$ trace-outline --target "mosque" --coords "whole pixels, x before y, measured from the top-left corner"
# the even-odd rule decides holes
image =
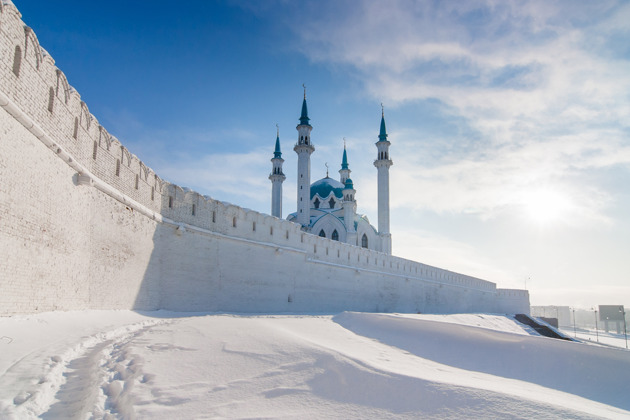
[[[310,155],[316,150],[311,139],[311,127],[309,120],[305,93],[300,118],[296,128],[298,132],[298,140],[293,149],[298,154],[297,211],[288,215],[287,220],[300,224],[303,230],[319,236],[384,253],[391,254],[391,239],[389,215],[389,168],[393,163],[389,155],[389,147],[383,111],[380,126],[380,132],[376,143],[377,151],[377,159],[373,162],[378,172],[378,229],[371,225],[367,217],[357,213],[356,191],[351,178],[345,143],[343,153],[339,181],[327,176],[310,184]],[[276,141],[274,155],[272,159],[272,171],[269,178],[272,183],[272,201],[271,215],[282,219],[282,183],[286,178],[282,169],[283,161],[278,134]]]

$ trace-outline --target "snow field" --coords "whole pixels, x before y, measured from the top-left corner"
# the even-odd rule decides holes
[[[17,316],[9,318],[0,318],[0,329],[5,337],[11,337],[11,342],[2,346],[0,360],[1,383],[0,390],[0,418],[34,418],[48,411],[59,396],[79,391],[77,395],[82,401],[102,401],[99,379],[105,379],[100,363],[108,356],[104,353],[116,342],[128,339],[149,326],[170,321],[152,319],[127,311],[87,311],[83,312],[50,313],[28,316]],[[67,403],[63,413],[76,412],[76,404]],[[52,413],[60,411],[58,407]]]
[[[222,314],[194,316],[160,311],[142,314],[126,311],[89,311],[0,318],[0,334],[12,338],[0,342],[0,418],[126,418],[448,418],[630,418],[630,404],[626,398],[630,374],[630,352],[532,336],[528,330],[507,316],[480,314],[443,316],[354,313],[322,316],[274,315],[245,316]]]

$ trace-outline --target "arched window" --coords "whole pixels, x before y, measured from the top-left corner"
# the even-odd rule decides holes
[[[368,239],[366,235],[367,234],[363,234],[361,242],[362,242],[362,245],[360,245],[364,248],[368,248]]]
[[[332,233],[331,237],[332,239],[333,240],[338,241],[339,239],[339,235],[337,230],[335,229]]]
[[[13,70],[13,72],[17,78],[19,76],[21,65],[21,60],[22,58],[21,49],[18,45],[17,47],[16,45],[14,55]]]
[[[332,197],[329,202],[329,206],[331,209],[335,207],[335,201]]]
[[[319,209],[320,202],[318,198],[316,198],[313,204],[314,204],[315,209]]]
[[[321,231],[320,229],[319,236],[325,238],[326,236],[326,235],[323,229]]]

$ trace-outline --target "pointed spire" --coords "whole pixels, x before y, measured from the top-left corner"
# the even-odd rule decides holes
[[[310,118],[308,117],[308,113],[306,99],[306,89],[305,84],[303,84],[304,92],[304,96],[301,113],[300,121],[300,125],[310,125],[309,122]]]
[[[344,148],[341,167],[342,170],[346,170],[350,168],[349,167],[347,159],[347,154],[346,150],[345,137],[344,140]]]
[[[386,127],[384,117],[384,107],[382,103],[381,102],[382,112],[382,117],[380,126],[379,141],[387,141],[388,136],[386,132]]]
[[[279,128],[278,124],[276,124],[277,130],[277,136],[276,141],[274,154],[274,158],[281,158],[282,155],[280,147],[279,134]]]

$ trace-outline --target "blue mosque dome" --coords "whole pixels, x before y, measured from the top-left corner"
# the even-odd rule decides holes
[[[336,197],[340,199],[344,198],[342,192],[345,187],[342,183],[336,180],[329,177],[326,177],[311,184],[310,189],[310,198],[312,199],[316,194],[323,198],[327,198],[332,191]]]

